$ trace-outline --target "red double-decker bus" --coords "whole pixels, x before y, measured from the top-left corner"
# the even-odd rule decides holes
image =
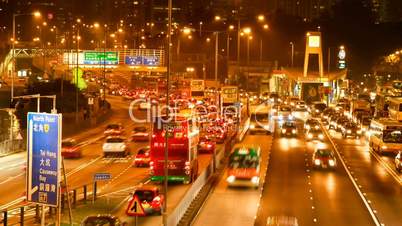
[[[168,140],[168,181],[190,183],[197,177],[198,169],[197,150],[197,146],[199,139],[199,131],[194,121],[190,118],[182,116],[172,116],[170,119],[164,116],[154,118],[153,131],[150,147],[150,171],[151,181],[164,181],[164,167],[165,141],[166,135]]]

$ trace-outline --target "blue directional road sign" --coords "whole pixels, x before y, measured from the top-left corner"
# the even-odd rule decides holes
[[[28,148],[27,187],[27,201],[34,203],[56,207],[58,205],[60,177],[61,155],[61,115],[59,114],[35,113],[29,112],[27,121],[28,123],[27,129],[28,137],[27,144]]]
[[[94,177],[94,181],[98,181],[109,180],[111,179],[111,174],[109,173],[95,173]]]

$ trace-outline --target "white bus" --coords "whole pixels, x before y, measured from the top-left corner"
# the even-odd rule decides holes
[[[396,153],[402,149],[402,122],[397,121],[395,120],[391,120],[387,118],[382,118],[378,119],[372,119],[369,130],[369,144],[372,149],[377,152],[382,153]]]
[[[388,109],[389,113],[389,117],[394,120],[401,121],[402,121],[402,97],[397,97],[395,98],[390,98],[389,101],[389,105]]]

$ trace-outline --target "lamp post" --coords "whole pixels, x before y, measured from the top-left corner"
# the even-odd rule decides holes
[[[80,41],[79,23],[82,21],[79,19],[77,19],[76,32],[76,73],[75,77],[76,93],[76,110],[75,119],[77,124],[79,120],[78,116],[79,108],[78,100],[79,102],[79,91],[78,82],[79,64],[79,39]]]
[[[291,66],[293,69],[294,63],[294,43],[292,42],[290,42],[291,48]]]
[[[219,40],[219,33],[217,32],[215,32],[215,72],[214,70],[215,74],[215,85],[217,85],[218,79],[218,56]]]
[[[25,13],[27,14],[21,13],[15,13],[13,14],[12,29],[12,62],[11,81],[11,102],[12,102],[14,95],[14,83],[15,65],[15,45],[16,39],[15,30],[16,17],[21,16],[27,16],[32,15],[35,17],[39,17],[41,16],[40,12],[36,11],[37,12],[29,13]]]

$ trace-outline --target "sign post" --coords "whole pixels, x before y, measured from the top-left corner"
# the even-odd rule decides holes
[[[30,112],[28,114],[28,124],[27,157],[28,161],[27,166],[27,191],[26,193],[28,202],[39,204],[43,206],[42,213],[42,226],[45,222],[44,215],[45,206],[58,207],[59,201],[60,190],[59,186],[60,182],[61,154],[61,114],[36,113]]]

